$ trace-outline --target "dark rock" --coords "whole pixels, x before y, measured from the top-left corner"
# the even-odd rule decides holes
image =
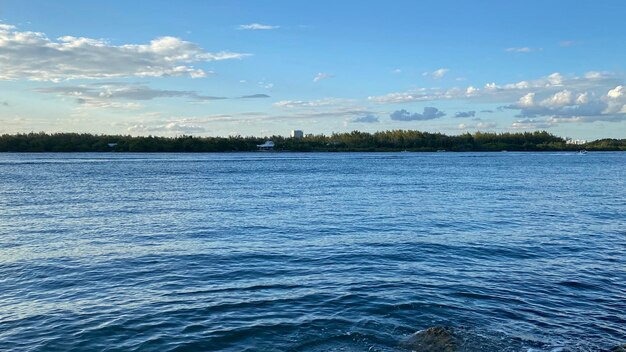
[[[626,352],[626,343],[621,345],[613,347],[610,351],[611,352]]]
[[[450,327],[433,327],[419,331],[408,338],[404,345],[408,348],[414,351],[425,352],[453,352],[457,351],[457,345],[453,329]]]

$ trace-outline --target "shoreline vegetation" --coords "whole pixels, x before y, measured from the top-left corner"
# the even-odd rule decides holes
[[[563,138],[551,134],[545,131],[513,133],[486,133],[480,132],[449,136],[441,133],[433,133],[410,130],[393,130],[371,133],[357,131],[328,135],[310,135],[300,138],[278,136],[260,137],[233,136],[229,137],[202,137],[185,135],[174,137],[82,134],[76,133],[44,133],[8,134],[0,135],[0,152],[243,152],[258,151],[257,145],[269,140],[273,141],[275,145],[274,150],[288,152],[397,152],[401,151],[422,152],[447,151],[457,152],[478,151],[577,151],[583,149],[591,151],[626,151],[626,139],[603,139],[581,144],[570,144]]]

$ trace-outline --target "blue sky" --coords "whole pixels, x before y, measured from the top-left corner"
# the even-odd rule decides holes
[[[314,1],[188,1],[183,4],[167,1],[96,1],[22,1],[4,0],[0,2],[0,133],[48,131],[167,135],[287,135],[291,129],[302,129],[307,133],[326,133],[356,130],[414,129],[455,134],[480,130],[497,132],[544,130],[574,138],[626,138],[626,48],[623,21],[626,5],[623,1],[479,1]]]

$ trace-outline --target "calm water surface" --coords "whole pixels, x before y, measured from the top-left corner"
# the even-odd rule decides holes
[[[462,337],[462,351],[601,351],[626,341],[626,153],[493,153],[249,154],[0,154],[0,351],[53,351],[62,350],[151,351],[405,351],[402,342],[415,331],[437,325],[454,326]]]

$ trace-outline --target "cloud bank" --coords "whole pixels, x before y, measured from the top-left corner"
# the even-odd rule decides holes
[[[132,44],[114,45],[104,40],[80,37],[64,36],[54,39],[48,38],[43,32],[19,31],[12,25],[0,24],[0,80],[14,80],[23,79],[39,81],[57,81],[75,79],[98,79],[132,77],[149,77],[188,76],[194,78],[205,77],[209,73],[190,64],[195,63],[244,58],[247,54],[225,51],[214,53],[206,52],[196,44],[168,36],[157,38],[146,44]]]
[[[203,95],[193,91],[185,91],[156,89],[140,84],[109,82],[108,83],[96,84],[70,85],[45,87],[33,89],[39,93],[53,94],[63,97],[69,97],[75,99],[75,102],[85,107],[104,108],[112,107],[115,108],[137,108],[136,103],[120,103],[120,101],[130,101],[134,102],[151,100],[159,98],[184,98],[194,102],[203,102],[228,99],[257,99],[268,98],[271,96],[264,94],[256,94],[232,98],[221,96],[215,96]]]
[[[626,120],[626,92],[623,75],[592,71],[580,76],[565,76],[557,72],[537,79],[504,84],[488,83],[481,88],[470,86],[463,88],[458,87],[446,89],[436,88],[421,88],[406,92],[390,93],[386,95],[368,97],[368,101],[380,104],[393,104],[449,100],[459,100],[478,103],[501,103],[499,110],[518,110],[517,117],[521,119],[512,128],[521,128],[535,126],[541,128],[567,122],[587,123],[599,121],[617,122]],[[394,112],[396,120],[409,120],[414,115],[402,110]],[[456,113],[454,117],[472,117],[472,111]]]

